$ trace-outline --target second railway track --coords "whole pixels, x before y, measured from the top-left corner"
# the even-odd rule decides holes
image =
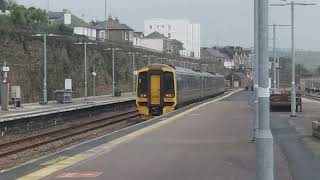
[[[302,97],[309,99],[316,100],[316,101],[320,101],[320,95],[308,94],[303,94]]]
[[[59,141],[80,135],[84,133],[96,130],[105,127],[109,126],[138,117],[140,113],[135,109],[127,111],[118,113],[106,117],[98,118],[93,118],[91,121],[52,131],[47,132],[40,134],[27,137],[8,142],[6,143],[0,144],[0,158],[4,158],[22,152],[53,143]]]

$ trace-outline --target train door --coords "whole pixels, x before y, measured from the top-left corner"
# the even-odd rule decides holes
[[[160,105],[161,103],[161,79],[160,75],[154,74],[150,76],[150,85],[151,101],[151,105]]]

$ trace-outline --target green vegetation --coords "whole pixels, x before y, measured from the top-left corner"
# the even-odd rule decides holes
[[[8,2],[4,0],[0,0],[0,10],[4,11],[8,9]]]
[[[48,23],[48,16],[46,11],[38,8],[33,7],[27,8],[23,5],[19,5],[13,1],[1,0],[0,1],[0,10],[3,11],[7,10],[11,13],[7,17],[6,15],[0,16],[0,21],[2,29],[3,28],[7,28],[8,30],[12,30],[15,28],[22,28],[28,30],[35,30],[39,31],[44,29]]]

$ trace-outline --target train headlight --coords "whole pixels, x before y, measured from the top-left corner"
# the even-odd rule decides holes
[[[165,94],[165,97],[168,98],[173,98],[174,97],[173,94]]]

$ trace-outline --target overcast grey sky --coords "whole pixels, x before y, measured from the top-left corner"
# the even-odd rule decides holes
[[[119,17],[121,22],[128,24],[137,31],[143,31],[143,25],[144,19],[151,18],[171,18],[175,19],[180,18],[192,20],[201,24],[201,34],[202,46],[213,46],[217,44],[222,45],[238,45],[246,47],[252,47],[253,43],[253,0],[134,0],[108,0],[108,14]],[[308,50],[316,50],[320,51],[320,5],[317,6],[301,7],[296,7],[296,34],[297,48]],[[104,20],[104,0],[50,0],[50,10],[56,11],[60,11],[64,8],[68,9],[73,13],[79,16],[84,15],[86,20],[91,20],[95,19],[100,20]],[[285,24],[290,24],[290,7],[270,7],[270,23]],[[290,48],[290,34],[289,27],[281,27],[278,31],[278,43],[281,48]],[[27,6],[33,6],[46,8],[47,0],[18,0],[16,1]],[[320,3],[320,0],[304,0],[303,2],[311,2]],[[281,2],[280,0],[271,0],[272,3]],[[270,27],[270,39],[272,38],[271,29]],[[297,0],[298,3],[303,1]]]

